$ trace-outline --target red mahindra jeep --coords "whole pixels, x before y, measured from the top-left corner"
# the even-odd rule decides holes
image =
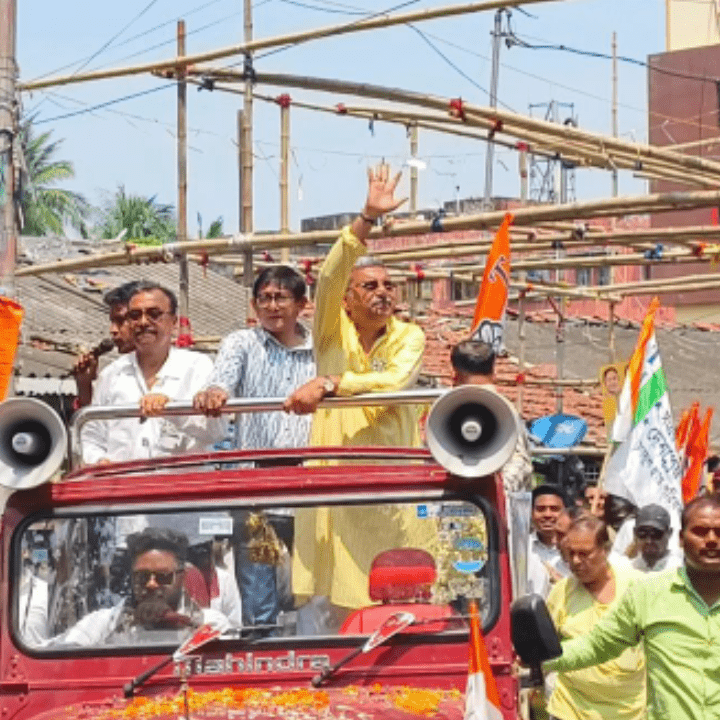
[[[486,646],[505,720],[517,718],[518,686],[510,628],[511,581],[505,503],[499,469],[515,439],[512,415],[488,411],[484,389],[478,397],[463,395],[430,417],[431,446],[452,472],[440,465],[427,450],[395,448],[309,448],[300,450],[234,451],[87,467],[10,495],[2,517],[0,569],[0,720],[220,718],[463,718],[468,667],[468,604],[473,599],[478,603]],[[198,607],[219,608],[225,582],[238,583],[245,562],[272,580],[276,609],[269,621],[238,620],[224,624],[220,636],[199,638],[195,648],[177,653],[178,645],[196,632],[190,624],[167,627],[137,626],[132,614],[129,551],[132,535],[149,527],[171,529],[188,537],[188,545],[211,547],[216,580],[203,582],[192,552],[185,561],[183,593]],[[325,597],[297,597],[293,576],[308,525],[299,518],[339,513],[373,520],[379,529],[372,544],[374,557],[363,569],[368,601],[339,615]],[[43,412],[39,416],[27,400],[0,404],[0,433],[10,450],[0,452],[0,483],[25,488],[38,482],[38,472],[47,475],[63,434]],[[382,530],[400,517],[415,529],[418,542],[397,547],[397,533]],[[326,570],[322,556],[310,567],[320,588]],[[463,463],[482,470],[481,476],[461,477]],[[172,581],[156,571],[145,576],[159,583]],[[475,425],[465,427],[459,415],[468,415]]]

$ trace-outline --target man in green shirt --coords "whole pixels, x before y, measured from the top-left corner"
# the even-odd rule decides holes
[[[563,643],[563,656],[546,664],[546,670],[572,671],[601,663],[616,657],[626,648],[642,642],[646,656],[648,683],[648,720],[720,720],[720,494],[709,494],[691,501],[683,511],[680,538],[685,557],[684,567],[645,577],[629,588],[616,607],[605,616],[588,635]]]

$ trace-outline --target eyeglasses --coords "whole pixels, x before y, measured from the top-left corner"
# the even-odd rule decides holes
[[[386,292],[394,292],[397,287],[397,283],[390,280],[386,280],[381,283],[376,280],[372,280],[356,284],[354,287],[364,293],[367,294],[376,292],[382,286]]]
[[[268,307],[274,302],[278,308],[287,307],[294,301],[294,296],[280,293],[272,294],[268,293],[264,293],[258,295],[255,299],[255,301],[258,306],[263,308]]]
[[[640,528],[635,530],[635,537],[641,540],[649,539],[657,541],[662,539],[665,533],[661,530],[654,528]]]
[[[157,584],[167,586],[171,585],[175,580],[176,575],[180,572],[175,570],[163,572],[159,571],[141,570],[133,572],[132,578],[135,585],[145,587],[150,581],[150,579],[154,577]]]
[[[150,320],[154,322],[160,319],[164,314],[169,314],[171,312],[155,307],[144,309],[132,309],[127,312],[127,319],[134,321],[139,321],[144,315]]]

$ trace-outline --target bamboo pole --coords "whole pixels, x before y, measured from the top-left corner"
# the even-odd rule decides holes
[[[187,88],[183,68],[179,68],[177,87],[177,139],[178,201],[177,236],[178,242],[183,243],[187,241]],[[189,317],[189,270],[187,256],[181,255],[179,261],[179,312],[181,323],[186,322]],[[185,41],[186,33],[184,20],[179,20],[177,24],[177,47],[178,57],[185,56]]]
[[[372,17],[355,21],[272,37],[247,41],[243,43],[188,56],[181,61],[186,65],[211,61],[280,46],[296,44],[321,38],[388,27],[410,23],[497,9],[501,7],[514,7],[545,2],[552,2],[557,0],[483,0],[479,2],[445,6],[389,16],[384,14],[379,17]],[[103,79],[142,74],[160,70],[173,70],[178,64],[178,57],[162,61],[53,77],[25,82],[19,85],[20,90],[32,90]]]
[[[241,226],[242,232],[246,235],[252,234],[254,229],[253,208],[253,174],[254,170],[253,153],[253,95],[251,82],[246,82],[244,90],[242,124],[241,150],[242,168],[242,185],[241,189],[242,197]],[[245,45],[252,42],[253,27],[252,20],[252,0],[244,0],[244,22],[243,27]],[[248,248],[243,251],[245,257],[243,283],[246,288],[251,288],[254,282],[254,275],[252,269],[252,249]],[[252,71],[252,50],[245,50],[245,71]]]
[[[610,149],[630,157],[652,162],[668,162],[675,167],[683,167],[718,175],[720,171],[720,164],[653,146],[634,143],[597,134],[577,128],[528,117],[495,108],[487,108],[466,104],[463,106],[465,121],[469,124],[475,123],[487,128],[498,128],[498,122],[502,123],[502,132],[508,132],[508,128],[518,127],[560,140],[564,147],[579,146],[587,142],[596,152],[607,153]],[[264,84],[297,87],[324,92],[355,95],[397,102],[404,102],[445,112],[450,108],[446,99],[399,89],[323,78],[315,78],[273,73],[262,73],[257,75],[257,82]],[[208,67],[191,69],[195,74],[222,80],[239,80],[243,77],[235,71]]]
[[[57,272],[109,265],[121,265],[135,262],[165,260],[176,253],[189,252],[205,252],[210,254],[309,245],[333,242],[338,232],[331,230],[286,235],[277,233],[251,237],[239,236],[189,241],[185,243],[172,243],[159,247],[128,246],[123,250],[25,267],[17,270],[16,276],[41,274],[45,272]],[[720,191],[700,191],[685,193],[668,193],[597,200],[559,205],[521,207],[514,211],[515,224],[519,226],[578,218],[604,217],[641,211],[646,212],[720,206]],[[444,231],[497,228],[504,218],[505,210],[446,218],[442,222]],[[406,222],[396,222],[390,229],[376,228],[370,238],[421,235],[432,233],[432,223],[423,219]]]
[[[290,141],[290,113],[289,96],[287,96],[287,103],[284,99],[280,99],[281,130],[281,136],[280,171],[279,179],[280,185],[280,231],[284,234],[289,234],[290,229],[289,224],[289,163]],[[281,248],[281,262],[286,265],[289,261],[290,248]]]
[[[616,304],[613,300],[609,302],[608,327],[608,340],[609,362],[614,363],[616,359],[615,325],[614,318],[615,320],[615,310]]]
[[[708,173],[697,171],[693,176],[672,172],[679,154],[669,159],[652,157],[639,146],[625,141],[617,141],[622,147],[610,153],[605,146],[604,136],[591,134],[593,141],[569,140],[555,129],[552,135],[547,134],[547,127],[536,132],[525,131],[508,121],[504,121],[502,128],[493,138],[493,142],[516,149],[519,143],[503,140],[499,135],[503,133],[517,136],[533,144],[531,151],[536,154],[552,157],[560,156],[565,160],[580,165],[592,165],[606,169],[635,169],[641,160],[644,167],[655,169],[657,176],[716,186],[719,182],[720,163],[715,163],[715,170]],[[406,124],[413,118],[420,123],[432,122],[437,125],[429,129],[460,134],[460,131],[442,130],[442,123],[463,127],[476,126],[486,130],[496,127],[496,121],[467,113],[464,121],[456,117],[447,117],[381,108],[372,109],[342,106],[342,113]],[[386,96],[381,99],[405,102],[417,102],[417,98],[411,99],[405,91],[393,89],[397,97]],[[338,114],[338,108],[329,108],[304,104],[305,107]],[[238,78],[237,73],[221,73],[227,79]],[[487,135],[476,135],[467,131],[463,134],[487,140]],[[430,105],[436,110],[447,110],[434,103]],[[346,91],[355,93],[358,85],[350,82],[354,89]],[[546,123],[551,129],[559,127],[554,123]],[[375,92],[363,96],[378,97]],[[528,119],[518,115],[513,115],[519,119]],[[335,91],[346,92],[339,87]],[[362,85],[366,89],[372,86]]]

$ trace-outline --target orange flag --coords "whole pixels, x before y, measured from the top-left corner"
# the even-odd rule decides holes
[[[708,408],[701,424],[698,420],[688,441],[686,454],[689,459],[689,464],[682,481],[683,502],[686,504],[696,496],[699,490],[703,477],[704,464],[707,456],[709,441],[709,432],[713,414],[713,408]]]
[[[19,337],[20,326],[23,318],[23,307],[11,299],[0,297],[0,401],[4,399],[6,396],[13,370],[14,359]]]
[[[464,720],[503,720],[498,690],[490,665],[481,630],[477,604],[475,600],[471,600],[469,605],[470,623],[470,645],[469,672],[466,693],[466,704]]]
[[[514,219],[512,213],[507,213],[496,235],[486,262],[482,283],[479,291],[470,334],[473,339],[483,340],[492,346],[497,353],[501,349],[502,343],[503,322],[508,298],[510,273],[510,254],[509,227]]]
[[[676,429],[676,433],[675,437],[677,450],[681,452],[684,451],[685,446],[688,436],[690,427],[691,415],[693,408],[683,411],[680,420]],[[695,403],[693,405],[694,408]]]

